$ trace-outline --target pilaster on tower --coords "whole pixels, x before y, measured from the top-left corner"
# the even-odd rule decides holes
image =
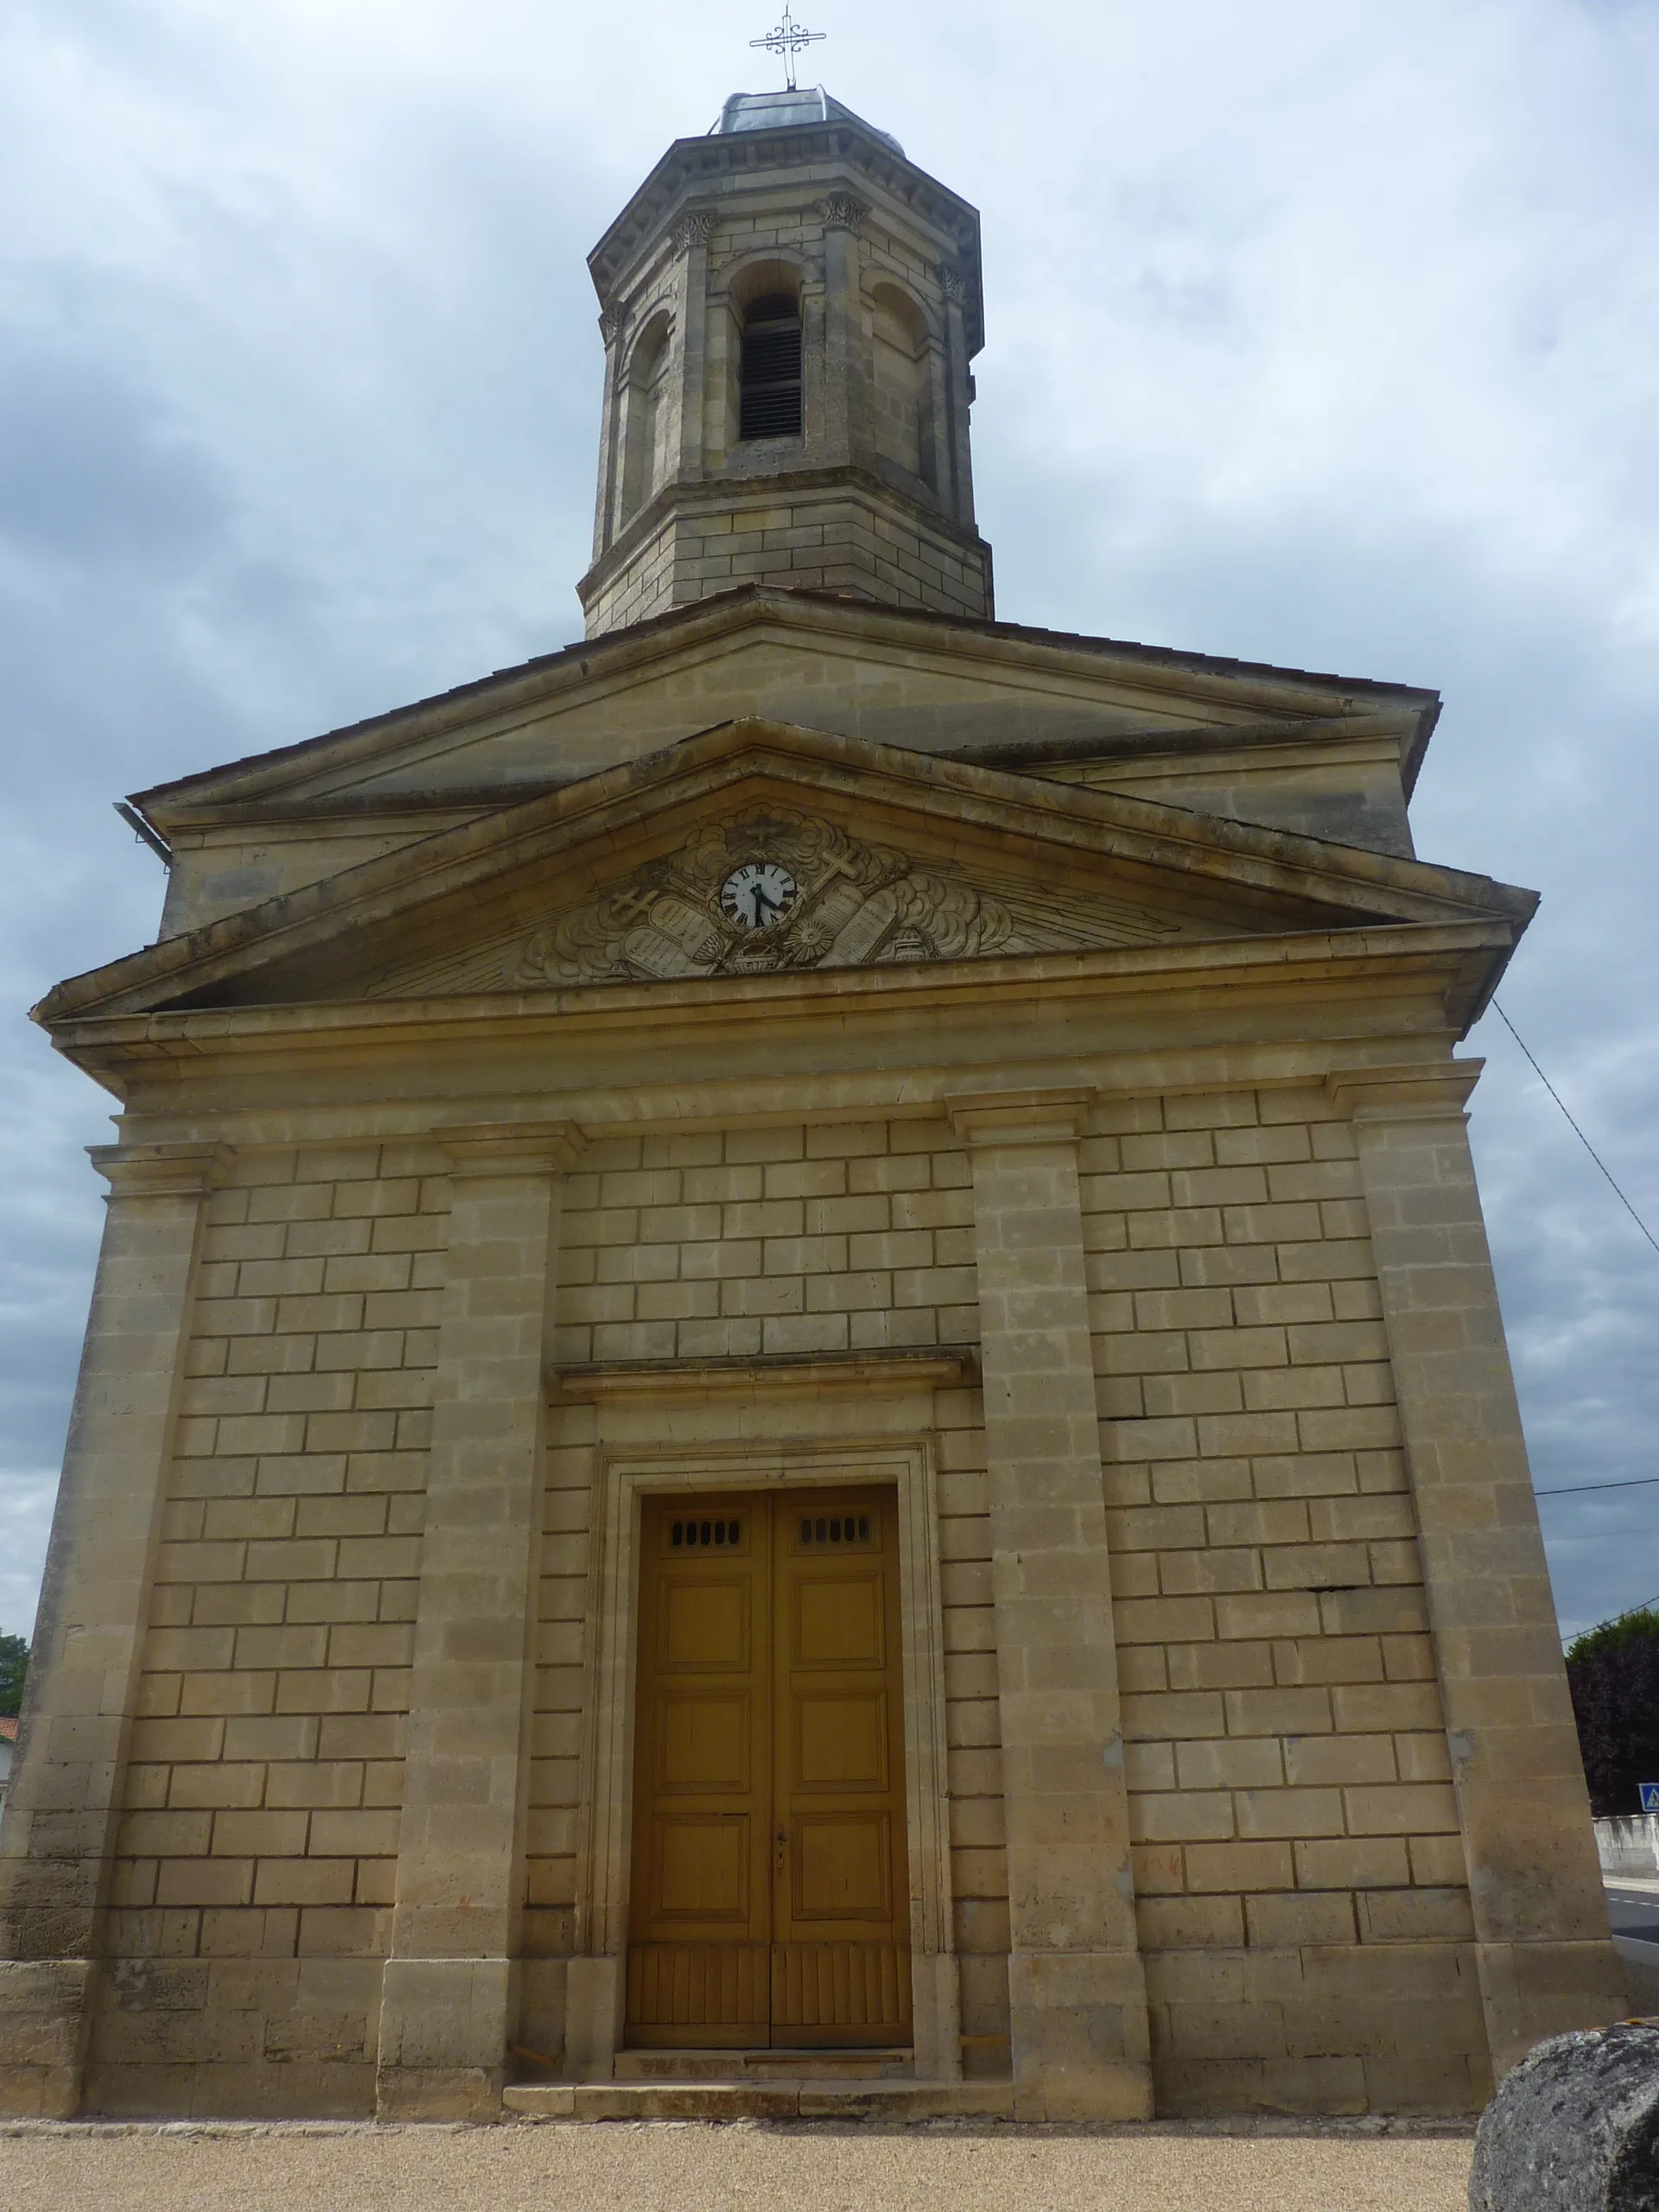
[[[992,615],[991,550],[975,529],[969,429],[972,359],[983,340],[977,211],[906,160],[899,145],[817,89],[732,97],[709,136],[677,141],[589,256],[607,352],[593,565],[578,587],[591,637],[750,582],[830,591],[879,602],[977,617]]]

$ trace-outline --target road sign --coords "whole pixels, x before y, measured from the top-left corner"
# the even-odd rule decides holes
[[[1642,1808],[1643,1814],[1659,1814],[1659,1783],[1643,1783],[1638,1785]]]

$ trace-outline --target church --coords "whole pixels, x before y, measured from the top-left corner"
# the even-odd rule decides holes
[[[137,794],[171,873],[157,941],[49,992],[35,1019],[118,1104],[99,1260],[0,1857],[0,2112],[457,2119],[864,2113],[1108,2121],[1179,2114],[1471,2112],[1538,2039],[1624,2014],[1465,1121],[1479,1062],[1457,1056],[1535,908],[1531,893],[1415,856],[1407,806],[1440,707],[1434,692],[1001,622],[974,508],[969,423],[984,315],[976,211],[824,92],[734,96],[711,132],[673,143],[591,254],[607,370],[582,642],[369,721]]]

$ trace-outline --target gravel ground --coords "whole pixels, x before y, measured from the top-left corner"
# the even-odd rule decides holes
[[[1471,2131],[1361,2132],[1313,2125],[1223,2132],[1173,2127],[1096,2131],[961,2123],[901,2128],[862,2125],[654,2122],[475,2128],[25,2126],[0,2130],[0,2212],[1466,2212]]]

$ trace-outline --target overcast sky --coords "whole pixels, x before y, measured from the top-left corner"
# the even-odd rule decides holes
[[[1038,13],[1008,1],[803,0],[815,77],[982,210],[988,344],[976,367],[976,479],[1004,619],[1441,689],[1447,704],[1414,810],[1421,853],[1543,891],[1502,1001],[1645,1217],[1659,1230],[1655,736],[1659,730],[1659,4],[1642,0],[1173,0]],[[162,873],[110,811],[122,793],[400,704],[571,640],[588,546],[601,356],[584,254],[672,137],[702,131],[728,93],[778,81],[747,41],[773,21],[778,0],[637,0],[627,9],[514,0],[10,0],[0,23],[0,676],[4,692],[0,1031],[0,1629],[29,1628],[100,1224],[100,1190],[79,1148],[106,1139],[109,1102],[22,1018],[49,983],[148,941]],[[1472,1127],[1539,1488],[1659,1476],[1659,1264],[1505,1034],[1490,1017],[1467,1048],[1488,1055]],[[1541,1503],[1564,1628],[1659,1595],[1659,1484]]]

